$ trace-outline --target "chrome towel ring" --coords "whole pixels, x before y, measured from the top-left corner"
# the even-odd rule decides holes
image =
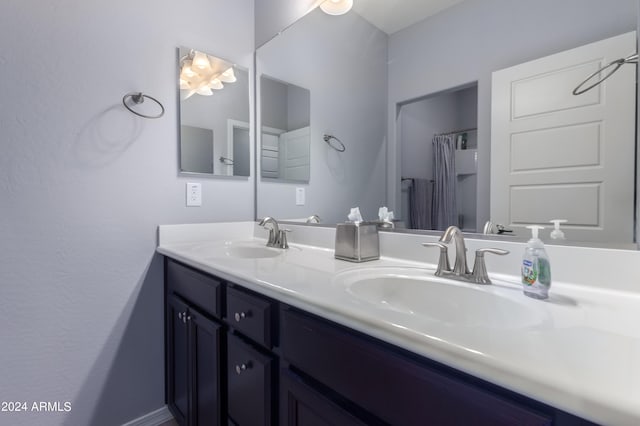
[[[159,118],[163,116],[165,111],[164,107],[161,102],[154,98],[141,92],[132,92],[125,94],[122,100],[123,105],[132,113],[141,117],[151,119],[155,119]],[[138,105],[143,103],[145,99],[149,99],[157,104],[160,108],[160,112],[155,115],[148,115],[138,112],[131,108],[132,107],[127,104],[127,100],[130,98],[134,105]]]
[[[638,64],[638,54],[633,54],[625,58],[621,58],[613,61],[603,67],[602,67],[590,75],[572,91],[573,95],[579,95],[584,93],[599,85],[612,75],[623,65],[629,63]],[[583,89],[581,89],[584,85],[595,77],[602,72],[609,69],[611,68],[605,75],[594,83]]]
[[[332,148],[339,152],[343,152],[347,150],[344,144],[336,137],[332,135],[325,134],[322,139]],[[336,143],[332,143],[332,139],[336,141]]]

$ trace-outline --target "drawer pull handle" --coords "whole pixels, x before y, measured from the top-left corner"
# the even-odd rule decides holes
[[[242,372],[246,370],[251,368],[252,366],[251,362],[247,362],[246,364],[237,365],[235,366],[235,370],[238,375],[242,374]]]
[[[245,312],[240,312],[239,314],[237,311],[234,315],[234,318],[236,322],[239,322],[244,319],[250,316],[250,311]]]
[[[179,312],[178,315],[179,320],[182,320],[183,323],[185,323],[189,320],[191,320],[191,316],[187,316],[187,313],[185,312]]]

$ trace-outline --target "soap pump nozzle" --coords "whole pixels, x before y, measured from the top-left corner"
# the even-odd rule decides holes
[[[539,240],[538,234],[539,234],[538,230],[546,229],[542,226],[536,225],[528,225],[530,226],[526,226],[526,228],[531,230],[532,234],[532,240]]]
[[[554,224],[554,229],[550,234],[550,238],[553,239],[565,239],[565,235],[564,234],[560,229],[560,225],[561,223],[565,223],[569,222],[565,219],[554,219],[549,222]]]

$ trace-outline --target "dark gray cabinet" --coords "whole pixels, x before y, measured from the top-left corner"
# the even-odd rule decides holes
[[[228,338],[227,365],[228,412],[229,418],[237,425],[269,425],[274,424],[273,396],[273,374],[275,362],[272,355],[260,351],[237,336],[229,334]]]
[[[434,425],[588,425],[592,423],[572,415],[330,321],[195,270],[170,259],[166,259],[166,398],[171,411],[181,426],[210,425],[269,426],[278,424],[282,426]]]
[[[498,395],[475,384],[445,373],[417,358],[404,355],[362,335],[293,309],[284,309],[282,315],[281,345],[283,358],[294,367],[387,424],[412,425],[436,424],[441,425],[460,425],[465,424],[505,426],[518,425],[552,425],[551,416]]]
[[[223,381],[221,356],[224,334],[222,325],[210,317],[215,312],[215,302],[218,296],[206,299],[214,305],[204,309],[195,306],[209,305],[197,297],[203,294],[207,296],[215,295],[221,283],[174,262],[167,262],[166,267],[166,383],[166,397],[169,408],[179,424],[183,426],[221,425],[224,412],[222,385]]]

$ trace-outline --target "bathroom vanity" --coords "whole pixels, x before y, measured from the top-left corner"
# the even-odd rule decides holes
[[[427,262],[416,262],[408,255],[396,258],[418,241],[428,241],[428,236],[381,234],[381,260],[358,265],[333,259],[331,228],[294,226],[288,251],[264,247],[266,233],[254,223],[161,226],[158,251],[165,256],[166,345],[166,401],[180,425],[211,424],[248,425],[478,424],[515,425],[633,424],[640,421],[638,370],[634,363],[640,349],[639,332],[616,320],[636,320],[639,295],[611,290],[577,288],[571,284],[558,284],[552,288],[554,297],[546,303],[527,298],[498,271],[502,264],[488,264],[495,284],[488,286],[432,280],[438,253],[427,250],[418,251]],[[596,324],[601,313],[608,313],[610,324]],[[609,312],[598,310],[593,298],[612,308]],[[407,291],[415,302],[402,297]]]

